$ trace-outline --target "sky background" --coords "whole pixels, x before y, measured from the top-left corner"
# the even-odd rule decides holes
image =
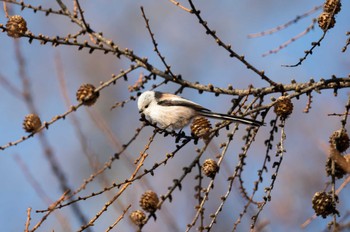
[[[314,30],[276,54],[262,57],[264,53],[278,46],[304,30],[321,12],[317,12],[282,31],[269,36],[251,39],[247,36],[285,23],[323,3],[322,1],[269,1],[248,0],[244,1],[195,1],[204,18],[224,42],[231,44],[234,51],[245,56],[248,61],[276,82],[289,84],[293,78],[298,82],[306,82],[312,78],[316,80],[348,76],[350,60],[348,52],[342,53],[341,49],[345,44],[350,16],[347,12],[350,3],[343,1],[342,11],[337,15],[335,28],[331,29],[322,43],[302,65],[294,68],[286,68],[281,65],[296,63],[311,46],[311,42],[318,40],[323,32],[316,26]],[[173,72],[192,82],[199,82],[225,88],[230,84],[235,88],[244,89],[251,83],[256,87],[264,87],[268,84],[221,48],[207,35],[195,16],[185,12],[168,1],[99,0],[95,1],[81,1],[86,20],[94,30],[113,40],[119,47],[132,49],[139,57],[147,57],[150,63],[162,71],[164,67],[155,53],[140,10],[143,6],[161,51]],[[324,165],[327,155],[327,146],[330,135],[341,126],[339,118],[326,116],[331,113],[342,113],[348,98],[348,90],[339,90],[337,98],[331,90],[314,95],[312,107],[308,115],[302,112],[307,103],[307,98],[293,99],[294,111],[286,125],[286,152],[271,199],[258,219],[270,222],[265,231],[301,231],[300,225],[314,214],[311,204],[313,193],[322,190],[329,179],[325,176]],[[77,47],[42,45],[36,40],[29,44],[27,38],[18,39],[16,43],[5,33],[0,33],[0,76],[21,90],[22,86],[15,50],[17,45],[25,61],[25,71],[30,81],[30,87],[35,105],[42,121],[50,121],[54,116],[64,113],[67,109],[59,82],[57,64],[61,64],[67,93],[72,105],[76,104],[75,93],[82,83],[91,83],[98,87],[100,82],[109,80],[111,75],[129,67],[129,60],[96,51],[90,55],[87,50],[78,51]],[[39,140],[36,136],[16,146],[0,152],[0,158],[0,231],[23,231],[28,207],[32,207],[32,226],[43,216],[34,210],[47,208],[49,203],[58,199],[62,193],[57,180],[52,172]],[[128,102],[123,108],[109,110],[114,103],[125,100],[135,93],[128,92],[128,86],[133,85],[141,74],[149,74],[146,70],[138,69],[129,75],[129,82],[121,81],[103,90],[97,103],[91,108],[80,108],[74,114],[85,136],[86,147],[101,164],[108,162],[110,156],[121,149],[120,145],[126,143],[140,126],[138,110],[135,101]],[[76,189],[93,173],[86,158],[76,130],[77,125],[69,115],[65,120],[56,121],[44,134],[72,189]],[[197,146],[192,144],[184,148],[164,167],[159,168],[155,176],[149,176],[128,189],[116,204],[96,222],[93,231],[104,231],[120,216],[122,207],[132,203],[131,211],[137,209],[138,199],[144,191],[151,189],[160,194],[165,194],[173,179],[181,176],[183,167],[195,158]],[[193,174],[186,178],[182,191],[175,190],[172,203],[166,202],[163,206],[157,221],[148,223],[143,231],[183,231],[193,218],[195,201],[193,188],[196,183]],[[0,145],[17,140],[26,134],[22,128],[22,122],[26,114],[31,113],[23,99],[12,91],[1,81]],[[36,35],[63,36],[76,33],[78,29],[68,18],[58,15],[33,14],[31,10],[20,11],[20,6],[11,6],[11,11],[24,17],[29,30]],[[152,133],[152,129],[146,128],[127,151],[126,158],[117,161],[105,174],[110,183],[128,178],[135,167],[130,162],[137,158]],[[239,136],[227,155],[227,159],[216,180],[212,200],[206,208],[208,214],[214,212],[220,202],[219,197],[226,192],[228,175],[233,171],[242,143]],[[260,130],[253,148],[249,153],[244,176],[247,189],[250,193],[265,154],[264,141],[269,134],[269,126]],[[228,199],[213,231],[231,231],[232,225],[245,203],[238,190],[234,190]],[[190,89],[186,89],[181,95],[215,111],[226,112],[230,105],[231,98],[227,96],[216,97],[209,93],[200,94]],[[165,158],[165,154],[175,149],[174,138],[157,136],[150,149],[144,169]],[[69,206],[50,217],[38,231],[65,231],[57,218],[64,217],[73,232],[81,226]],[[113,195],[116,191],[79,203],[80,207],[88,219],[92,218]],[[348,187],[340,193],[339,210],[343,216],[349,211]],[[302,231],[321,231],[330,220],[316,219]],[[26,3],[47,8],[60,9],[55,1],[25,1]],[[81,197],[101,190],[101,182],[95,181],[82,192]],[[114,231],[133,231],[137,229],[124,219]],[[111,142],[105,131],[100,130],[96,122],[104,123],[114,135],[115,141]],[[204,154],[205,158],[213,158],[218,151],[214,145]],[[171,92],[177,90],[178,86],[169,83],[158,90]],[[246,231],[250,223],[249,216],[242,221],[238,231]],[[6,24],[5,12],[0,12],[0,23]],[[160,78],[144,86],[148,90],[153,84],[162,82]],[[213,144],[220,144],[225,138],[224,132]],[[47,199],[38,193],[41,188]],[[272,171],[264,177],[269,180]],[[33,180],[41,186],[35,188]],[[274,117],[271,111],[268,120]],[[72,1],[65,1],[70,7]],[[244,127],[240,132],[244,135]]]

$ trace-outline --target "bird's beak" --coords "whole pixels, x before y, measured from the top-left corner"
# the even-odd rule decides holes
[[[139,110],[140,115],[142,112],[143,114],[143,110]]]

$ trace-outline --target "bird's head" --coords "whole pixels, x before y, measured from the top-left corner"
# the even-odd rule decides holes
[[[145,91],[139,96],[138,101],[138,108],[140,113],[141,113],[147,108],[148,108],[152,101],[155,101],[155,93],[152,91]]]

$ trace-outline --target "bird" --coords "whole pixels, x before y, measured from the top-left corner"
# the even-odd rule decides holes
[[[202,116],[222,120],[226,120],[238,123],[240,123],[257,127],[264,125],[264,123],[259,121],[242,117],[225,114],[217,113],[213,112],[206,108],[194,102],[174,94],[161,92],[157,91],[145,91],[139,96],[137,104],[140,113],[144,115],[146,119],[152,123],[156,123],[159,128],[163,129],[170,128],[174,130],[181,129],[188,125],[191,121],[191,120],[197,116]]]

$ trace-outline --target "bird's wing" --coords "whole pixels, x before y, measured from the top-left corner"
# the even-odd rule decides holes
[[[214,118],[222,120],[228,120],[245,124],[256,126],[260,126],[264,125],[264,123],[259,121],[238,116],[230,115],[225,114],[215,113],[204,107],[196,103],[176,95],[168,93],[155,92],[155,98],[157,102],[158,105],[165,106],[181,106],[188,107],[197,111],[198,114],[204,116],[212,118]]]
[[[167,93],[158,93],[161,94],[156,97],[158,99],[157,104],[163,106],[183,106],[191,108],[197,111],[201,111],[210,112],[210,110],[196,103],[186,99],[179,96]]]

